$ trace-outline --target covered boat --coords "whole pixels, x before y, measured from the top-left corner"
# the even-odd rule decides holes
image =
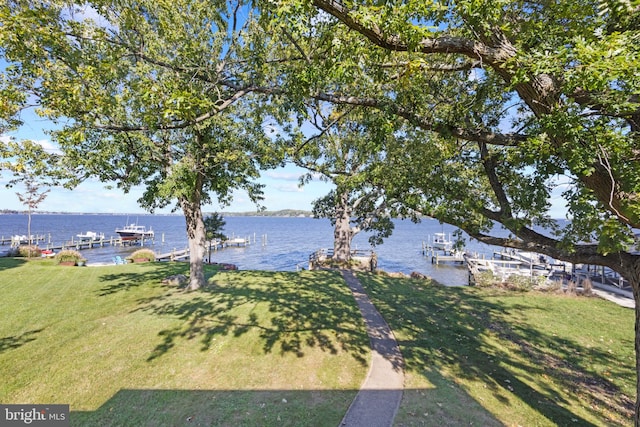
[[[154,232],[150,227],[148,231],[145,226],[135,224],[131,224],[125,226],[121,228],[117,228],[115,231],[121,238],[123,240],[132,240],[149,239],[154,237]]]

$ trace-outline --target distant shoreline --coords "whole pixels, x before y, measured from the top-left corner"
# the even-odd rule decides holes
[[[223,216],[237,216],[292,217],[313,217],[312,211],[285,209],[284,210],[270,211],[227,212],[216,212]],[[184,216],[180,213],[126,213],[128,212],[116,213],[110,212],[106,213],[102,212],[64,212],[42,211],[33,211],[31,215],[100,215],[121,216],[125,215],[134,216]],[[5,209],[0,211],[0,215],[28,215],[28,211],[9,210]],[[205,216],[214,213],[212,212],[204,212]]]

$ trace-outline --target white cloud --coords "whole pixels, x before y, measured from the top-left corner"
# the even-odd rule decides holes
[[[61,150],[49,140],[36,140],[32,142],[34,142],[39,145],[42,146],[45,151],[49,153],[56,154],[62,154]]]
[[[290,172],[283,170],[280,171],[276,170],[270,170],[263,173],[262,176],[265,177],[277,180],[292,181],[298,181],[300,177],[303,173]]]
[[[289,184],[285,185],[281,185],[275,186],[275,189],[279,191],[286,192],[295,192],[299,193],[304,192],[304,189],[299,186],[296,184]]]

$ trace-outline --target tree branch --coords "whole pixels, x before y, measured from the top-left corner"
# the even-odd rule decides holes
[[[512,52],[507,52],[502,47],[494,48],[467,38],[444,36],[446,37],[426,38],[422,39],[415,50],[422,53],[434,53],[461,54],[474,58],[482,58],[483,62],[491,64],[504,63],[504,61],[512,56]],[[352,29],[357,31],[375,44],[386,49],[396,51],[409,51],[409,46],[398,37],[385,35],[382,30],[374,24],[367,26],[352,17],[349,10],[341,2],[334,0],[313,0],[313,5],[330,14]]]
[[[522,134],[504,134],[481,130],[482,129],[466,129],[441,123],[435,123],[422,116],[416,114],[410,110],[391,102],[374,98],[364,98],[325,93],[321,93],[312,96],[317,99],[333,103],[371,107],[390,112],[396,115],[404,118],[413,124],[424,130],[435,132],[442,135],[448,135],[463,139],[470,141],[481,142],[492,145],[507,146],[518,146],[526,141],[528,137]]]

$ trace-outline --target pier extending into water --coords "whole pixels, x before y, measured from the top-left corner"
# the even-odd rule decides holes
[[[76,250],[90,249],[95,247],[116,246],[128,246],[139,245],[143,246],[149,243],[154,244],[155,242],[153,238],[130,239],[123,239],[119,237],[112,237],[107,238],[91,239],[71,239],[71,240],[61,244],[57,244],[47,243],[43,249],[56,251],[57,250],[75,249]]]
[[[74,237],[61,243],[55,243],[50,233],[47,235],[33,235],[30,239],[25,236],[0,237],[0,243],[3,245],[9,244],[13,248],[17,248],[18,246],[31,244],[37,246],[42,250],[50,251],[73,250],[82,250],[108,246],[117,247],[139,245],[143,246],[148,244],[152,245],[156,243],[152,237],[148,238],[123,239],[119,236],[104,237],[104,234],[94,238],[76,238]]]
[[[32,235],[30,239],[27,235],[15,235],[13,236],[0,236],[0,245],[6,245],[8,244],[12,246],[18,246],[22,244],[29,244],[30,241],[32,245],[33,244],[37,244],[42,241],[46,240],[46,235]]]
[[[208,252],[210,257],[212,253],[225,248],[232,247],[243,247],[249,245],[251,242],[250,238],[233,238],[225,240],[216,239],[209,242],[206,242],[205,247]],[[172,251],[159,254],[156,255],[156,261],[171,261],[188,260],[190,256],[190,250],[187,248],[178,250],[176,247]],[[263,245],[266,241],[266,235],[263,238]]]

